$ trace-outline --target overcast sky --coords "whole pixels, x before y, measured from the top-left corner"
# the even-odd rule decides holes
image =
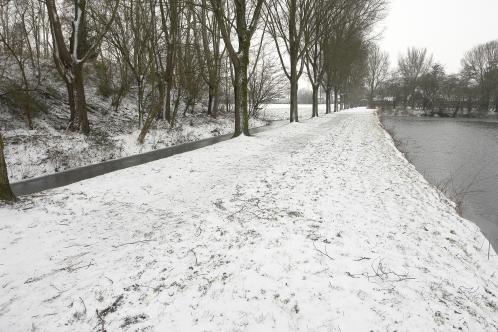
[[[405,52],[409,46],[424,47],[434,54],[435,60],[443,64],[448,73],[457,72],[460,68],[460,61],[465,51],[480,43],[498,38],[498,0],[391,0],[388,17],[381,25],[384,32],[380,43],[383,49],[389,52],[393,65],[397,63],[398,55]]]

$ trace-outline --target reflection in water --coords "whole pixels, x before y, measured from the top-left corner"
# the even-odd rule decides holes
[[[464,217],[473,221],[478,225],[494,247],[498,252],[498,121],[480,121],[457,119],[381,116],[382,121],[385,127],[401,145],[408,158],[425,177],[433,184],[451,193],[452,199],[456,201],[463,200],[461,210]]]

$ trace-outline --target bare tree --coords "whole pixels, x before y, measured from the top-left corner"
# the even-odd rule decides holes
[[[317,1],[314,7],[315,12],[312,16],[305,32],[305,43],[307,46],[305,49],[305,61],[308,77],[311,84],[313,97],[312,116],[317,118],[318,114],[318,96],[320,87],[324,85],[324,79],[326,72],[326,57],[327,39],[331,37],[329,33],[334,29],[334,23],[337,22],[342,11],[344,2],[341,0],[323,1]],[[331,99],[327,98],[328,105]],[[330,97],[330,93],[326,96]]]
[[[272,1],[267,3],[267,8],[269,24],[269,30],[275,42],[277,52],[284,72],[290,82],[290,122],[299,121],[298,108],[298,100],[299,80],[303,73],[305,65],[304,59],[308,46],[313,42],[315,35],[309,33],[309,38],[305,40],[305,33],[310,30],[310,23],[319,21],[311,19],[319,12],[314,7],[318,5],[318,1],[312,0],[284,0],[280,1]],[[288,56],[288,62],[283,58],[286,53]]]
[[[228,6],[225,5],[223,0],[210,0],[210,4],[218,22],[223,40],[227,49],[230,60],[234,70],[235,121],[235,138],[243,133],[246,136],[250,135],[249,128],[248,90],[249,84],[249,77],[248,72],[250,60],[250,51],[252,38],[258,26],[264,2],[264,0],[236,0],[230,1]],[[236,34],[238,49],[236,50],[234,42],[230,36],[233,29]]]
[[[11,73],[5,78],[10,81],[13,89],[6,93],[18,94],[17,100],[24,110],[29,129],[33,129],[32,113],[33,113],[32,97],[31,93],[39,87],[41,80],[41,68],[40,61],[41,55],[39,30],[40,25],[39,18],[41,15],[40,11],[43,11],[43,7],[36,6],[29,0],[15,2],[6,2],[0,4],[3,12],[10,12],[14,20],[13,26],[8,26],[8,23],[4,23],[0,32],[0,41],[9,60],[13,60],[19,72],[20,76]],[[17,83],[20,78],[21,84]]]
[[[249,101],[252,115],[256,115],[263,107],[263,105],[269,103],[277,98],[281,97],[286,92],[285,77],[281,74],[280,65],[268,56],[263,56],[260,64],[257,65],[249,80]]]
[[[433,56],[428,54],[427,49],[409,48],[404,56],[401,56],[398,61],[399,71],[404,81],[408,94],[407,98],[411,99],[411,104],[412,108],[415,108],[416,100],[415,94],[419,80],[423,75],[428,73],[433,64]]]
[[[55,0],[45,0],[52,34],[52,38],[55,63],[59,73],[66,83],[68,91],[71,112],[70,123],[71,127],[77,129],[86,134],[90,133],[90,127],[88,119],[86,104],[85,87],[83,69],[86,62],[96,54],[96,51],[105,35],[110,28],[113,22],[118,9],[119,0],[115,0],[114,7],[110,10],[103,9],[103,17],[108,12],[111,14],[104,20],[95,24],[101,24],[100,33],[94,39],[90,45],[88,38],[88,26],[87,21],[88,9],[86,0],[73,0],[74,18],[71,25],[71,37],[68,45],[64,33],[61,21],[59,17]]]
[[[338,111],[339,106],[344,107],[344,102],[339,103],[339,95],[345,96],[348,92],[340,91],[352,86],[352,74],[355,68],[355,64],[361,63],[365,54],[365,46],[369,41],[374,26],[383,16],[385,12],[386,0],[353,0],[345,2],[343,9],[334,21],[331,31],[326,32],[328,36],[325,46],[325,78],[323,84],[327,97],[327,104],[329,105],[331,89],[334,93],[334,111]],[[327,106],[327,112],[329,112],[329,106]]]
[[[375,108],[373,103],[375,95],[378,90],[380,85],[387,79],[389,72],[389,56],[387,52],[382,52],[378,45],[373,44],[369,49],[368,58],[368,73],[367,80],[368,96],[369,108]]]
[[[476,81],[479,87],[480,93],[479,111],[488,111],[493,91],[495,91],[495,97],[497,105],[498,105],[498,53],[498,41],[492,41],[477,46],[466,53],[462,61],[464,75]]]
[[[155,64],[154,57],[151,53],[150,47],[153,42],[153,34],[155,30],[154,11],[149,7],[149,3],[143,1],[125,0],[120,5],[119,15],[116,16],[115,23],[109,32],[106,40],[118,50],[121,58],[127,65],[130,70],[136,86],[137,96],[138,126],[141,128],[147,127],[147,120],[144,125],[146,83]],[[153,6],[155,1],[151,1]]]
[[[199,28],[194,27],[198,53],[198,57],[201,62],[202,67],[201,74],[208,87],[208,108],[207,113],[215,118],[219,108],[221,75],[222,60],[226,50],[221,45],[221,34],[218,21],[212,12],[207,10],[207,0],[201,0],[200,11],[194,11],[198,16],[198,20],[200,24]]]

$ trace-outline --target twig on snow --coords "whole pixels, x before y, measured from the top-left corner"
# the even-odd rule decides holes
[[[125,243],[123,243],[118,245],[114,245],[111,247],[115,248],[118,248],[124,246],[137,244],[142,243],[146,243],[155,241],[157,240],[151,239],[147,239],[143,240],[133,242]]]
[[[325,251],[323,251],[317,248],[315,242],[315,240],[313,243],[314,249],[322,255],[332,260],[336,260],[334,258],[330,256],[327,252],[327,248],[325,245]]]
[[[357,262],[365,260],[371,260],[371,258],[367,257],[362,257],[358,259],[353,260]]]
[[[81,297],[79,297],[80,300],[83,305],[84,309],[84,314],[86,317],[87,311],[87,309],[85,303]]]
[[[195,265],[197,266],[199,265],[198,262],[197,256],[194,250],[192,249],[190,249],[189,252],[192,252],[193,256],[194,254],[195,261]]]

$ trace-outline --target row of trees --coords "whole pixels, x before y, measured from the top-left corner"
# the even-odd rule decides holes
[[[255,108],[284,91],[279,74],[283,73],[289,82],[290,98],[290,121],[298,121],[297,96],[300,78],[306,74],[313,88],[316,116],[318,91],[321,87],[326,93],[330,106],[331,94],[345,93],[355,82],[357,71],[364,70],[368,38],[374,24],[381,18],[385,8],[385,0],[282,0],[276,1],[254,0],[113,0],[102,2],[83,0],[0,0],[0,31],[1,53],[8,69],[12,64],[5,59],[13,60],[22,83],[17,90],[28,94],[38,88],[50,65],[56,69],[67,90],[70,128],[85,133],[90,131],[86,103],[85,86],[85,66],[90,63],[98,65],[100,92],[112,98],[112,106],[118,107],[123,97],[131,92],[136,96],[138,124],[142,129],[141,142],[154,120],[163,119],[173,125],[180,105],[184,105],[187,110],[206,97],[208,114],[215,116],[223,99],[230,99],[226,108],[233,108],[235,115],[235,136],[242,133],[249,134],[248,121],[251,107]],[[31,108],[24,109],[29,128],[33,126]],[[263,46],[272,40],[275,52],[269,56]],[[281,70],[276,69],[279,62]]]
[[[369,39],[374,24],[382,18],[386,4],[385,0],[114,0],[105,1],[73,0],[0,0],[0,53],[4,63],[2,77],[7,80],[11,77],[16,77],[3,86],[12,86],[21,76],[21,84],[5,92],[23,94],[22,100],[30,100],[30,94],[35,93],[50,70],[55,69],[67,92],[69,129],[87,134],[91,129],[86,106],[87,71],[91,63],[97,70],[99,92],[111,99],[112,107],[118,108],[124,97],[130,95],[136,98],[137,122],[141,129],[139,141],[143,142],[154,121],[166,121],[173,126],[183,105],[185,113],[199,102],[205,101],[208,115],[214,116],[223,107],[234,112],[234,136],[249,135],[249,115],[263,104],[290,90],[290,122],[299,120],[297,100],[300,78],[305,74],[313,87],[313,116],[318,116],[318,90],[325,90],[328,114],[332,111],[332,93],[334,97],[334,110],[338,109],[339,96],[346,100],[350,90],[357,89],[365,76]],[[22,106],[28,126],[33,127],[33,109],[29,102]]]
[[[389,62],[388,55],[377,48],[369,54],[369,70],[368,81],[369,99],[371,106],[420,109],[427,115],[435,114],[457,116],[461,114],[484,114],[492,110],[498,111],[498,41],[491,41],[477,46],[465,53],[460,72],[456,74],[447,74],[443,65],[435,61],[426,49],[411,48],[402,56],[398,60],[398,65],[395,71],[389,73]]]

